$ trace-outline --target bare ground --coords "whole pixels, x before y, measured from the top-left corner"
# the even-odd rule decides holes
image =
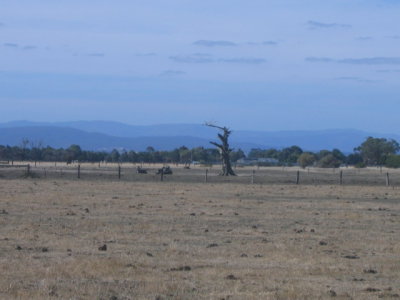
[[[400,299],[400,189],[375,186],[344,186],[248,185],[228,183],[197,183],[102,181],[84,181],[43,179],[30,179],[0,180],[0,299],[269,299]]]

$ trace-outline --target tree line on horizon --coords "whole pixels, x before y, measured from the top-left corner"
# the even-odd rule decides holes
[[[62,148],[43,147],[31,144],[25,139],[20,146],[0,146],[0,161],[34,161],[97,162],[101,161],[119,163],[125,162],[138,163],[182,163],[189,164],[195,161],[199,163],[208,165],[220,162],[220,155],[218,149],[199,147],[190,149],[184,146],[170,151],[158,151],[150,146],[144,151],[130,151],[114,149],[110,152],[104,151],[90,151],[84,150],[78,145],[72,145],[66,149]],[[232,163],[236,163],[241,159],[252,160],[259,165],[268,165],[272,163],[262,159],[273,159],[276,165],[287,166],[299,165],[303,168],[314,166],[324,168],[336,168],[343,165],[349,165],[357,167],[376,166],[384,166],[394,168],[400,168],[399,142],[391,139],[368,137],[361,145],[355,148],[353,153],[347,155],[338,149],[328,150],[322,150],[317,152],[305,151],[298,146],[293,146],[280,149],[251,149],[247,155],[242,149],[234,150],[230,153]]]

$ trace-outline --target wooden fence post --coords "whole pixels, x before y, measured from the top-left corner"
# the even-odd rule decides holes
[[[255,170],[253,170],[252,173],[251,180],[251,184],[254,184]]]
[[[205,172],[205,183],[209,182],[208,181],[208,169],[206,169]]]
[[[118,179],[121,179],[121,166],[118,166]]]
[[[296,185],[300,184],[299,183],[300,177],[300,171],[297,171],[296,181]]]
[[[341,170],[339,174],[339,184],[342,185],[343,181],[343,171]]]
[[[389,174],[387,171],[386,176],[386,186],[388,187],[390,185],[390,181]]]
[[[164,173],[164,169],[163,168],[161,169],[160,180],[163,181]]]
[[[78,179],[80,179],[80,163],[78,166]]]
[[[30,164],[28,164],[27,167],[27,171],[26,175],[29,176],[30,174]]]

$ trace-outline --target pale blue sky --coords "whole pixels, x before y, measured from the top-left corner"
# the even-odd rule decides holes
[[[274,0],[212,0],[195,1],[173,0],[155,1],[117,0],[113,1],[75,0],[2,0],[0,12],[0,83],[1,121],[21,120],[50,121],[85,120],[112,120],[135,124],[174,123],[200,123],[212,121],[239,129],[279,130],[302,129],[350,128],[382,132],[400,133],[400,99],[399,86],[400,64],[400,0]]]

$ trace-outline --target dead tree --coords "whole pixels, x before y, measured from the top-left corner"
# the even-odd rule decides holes
[[[236,176],[232,168],[230,158],[230,154],[232,150],[229,146],[228,140],[231,133],[231,131],[226,127],[222,127],[209,123],[204,124],[207,126],[216,128],[223,131],[223,134],[219,133],[218,137],[221,142],[221,144],[216,143],[211,141],[210,143],[216,146],[219,150],[221,156],[222,166],[222,171],[220,175],[223,176]]]

